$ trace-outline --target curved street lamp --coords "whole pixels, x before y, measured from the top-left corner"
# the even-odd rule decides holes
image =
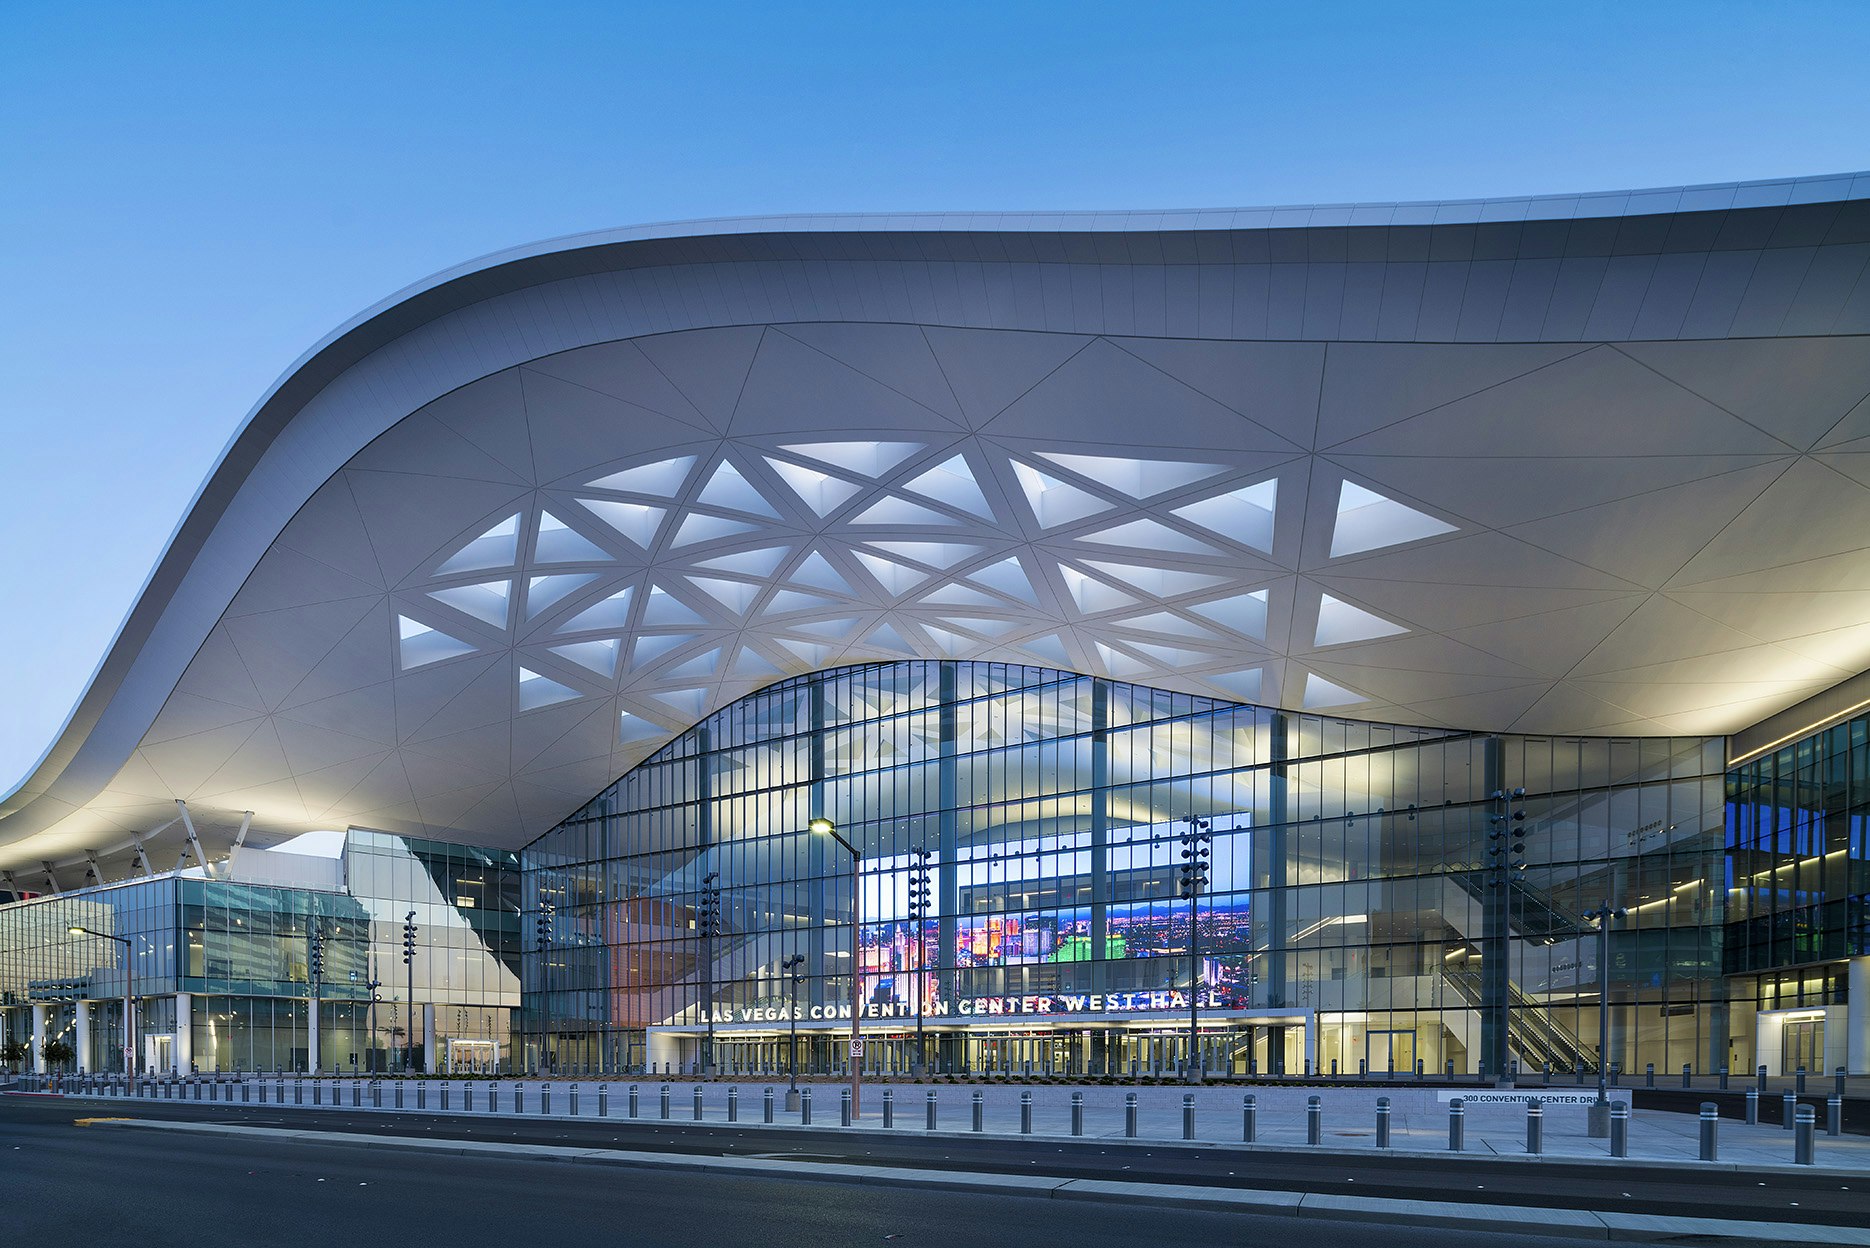
[[[67,928],[70,935],[87,935],[113,941],[124,946],[125,990],[123,1002],[123,1040],[125,1071],[126,1075],[137,1074],[133,1004],[134,990],[133,941],[128,937],[99,932],[84,926],[74,924]]]
[[[852,963],[850,976],[851,1032],[849,1060],[852,1115],[854,1121],[860,1115],[862,1040],[861,1035],[860,965],[861,919],[860,871],[862,855],[859,850],[839,832],[831,819],[819,815],[808,822],[809,833],[816,835],[827,835],[845,848],[851,856],[852,916]]]

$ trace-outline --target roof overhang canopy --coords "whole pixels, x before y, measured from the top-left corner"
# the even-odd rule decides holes
[[[0,867],[120,851],[185,800],[209,838],[248,811],[275,834],[350,823],[510,847],[532,839],[676,732],[770,680],[846,661],[921,656],[1031,662],[1235,700],[1413,724],[1570,735],[1722,735],[1870,667],[1870,178],[1843,178],[1563,199],[1194,213],[785,219],[632,230],[560,240],[445,273],[358,318],[301,361],[260,404],[202,491],[72,720],[35,773],[0,807]]]

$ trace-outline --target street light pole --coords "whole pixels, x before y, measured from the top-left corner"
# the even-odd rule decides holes
[[[1189,951],[1190,963],[1188,1052],[1185,1078],[1190,1083],[1202,1082],[1201,1064],[1198,1058],[1200,967],[1198,940],[1198,911],[1200,894],[1208,882],[1212,838],[1209,821],[1189,815],[1183,820],[1188,830],[1181,835],[1180,894],[1189,901]]]
[[[788,1065],[789,1083],[787,1098],[787,1111],[796,1110],[798,1097],[797,1072],[797,1008],[798,986],[804,977],[802,967],[806,960],[804,954],[794,953],[781,962],[781,969],[788,974],[790,981],[790,1032]]]
[[[701,1008],[704,1012],[706,1030],[699,1062],[699,1076],[705,1079],[710,1072],[713,1056],[715,1025],[713,1003],[714,940],[719,931],[721,890],[716,883],[719,877],[718,872],[710,872],[703,878],[699,905],[698,924],[702,945],[703,986]]]
[[[925,1020],[926,975],[925,928],[931,901],[929,860],[932,852],[924,848],[918,848],[912,852],[917,861],[911,873],[909,906],[916,937],[916,973],[914,982],[916,1002],[917,1035],[912,1074],[919,1079],[924,1072],[926,1059]]]
[[[416,911],[412,910],[406,914],[403,932],[404,947],[403,956],[406,965],[407,1001],[408,1017],[406,1021],[406,1039],[404,1059],[404,1073],[408,1074],[413,1066],[415,1011],[416,1007],[413,992],[413,963],[415,959]]]
[[[68,928],[69,933],[75,935],[88,935],[105,939],[121,944],[124,948],[125,990],[123,1001],[123,1038],[125,1074],[130,1075],[137,1073],[133,1002],[135,997],[134,988],[133,943],[131,938],[99,932],[81,925],[73,925]]]
[[[308,1017],[308,1063],[311,1073],[316,1074],[320,1068],[319,1039],[322,1033],[320,1017],[325,938],[322,924],[316,914],[310,920],[308,959],[308,984],[310,995]]]
[[[379,997],[378,990],[382,983],[375,977],[374,966],[374,956],[370,962],[370,977],[366,984],[370,996],[367,1014],[367,1030],[365,1056],[366,1060],[365,1065],[366,1073],[374,1073],[375,1069],[374,1042],[375,1038],[374,1019],[374,1010]]]
[[[1587,913],[1584,918],[1597,920],[1599,937],[1598,978],[1600,1005],[1597,1083],[1597,1100],[1589,1109],[1588,1133],[1591,1138],[1601,1138],[1609,1135],[1608,1077],[1610,934],[1613,920],[1625,917],[1626,911],[1613,905],[1607,898],[1600,907]]]
[[[862,855],[852,843],[839,833],[833,820],[820,816],[810,820],[808,827],[812,833],[828,835],[844,847],[851,856],[852,918],[852,959],[850,993],[852,1018],[849,1060],[852,1112],[853,1121],[860,1116],[862,1039],[861,1034],[861,987],[860,983],[861,915],[860,875]]]

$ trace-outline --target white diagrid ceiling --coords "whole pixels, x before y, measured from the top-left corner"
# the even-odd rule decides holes
[[[125,758],[103,769],[93,795],[51,805],[59,780],[24,786],[0,826],[0,867],[112,854],[184,799],[217,839],[250,809],[269,836],[348,823],[512,847],[540,834],[679,730],[772,680],[859,659],[956,658],[1039,664],[1228,699],[1408,724],[1552,734],[1702,735],[1737,729],[1870,666],[1870,338],[1849,334],[1598,341],[1255,341],[1216,336],[969,327],[928,316],[766,316],[757,323],[646,332],[537,326],[594,295],[576,279],[484,301],[452,316],[512,314],[504,335],[402,329],[369,389],[340,372],[296,421],[338,446],[339,412],[368,409],[377,430],[317,479],[193,643]],[[397,410],[396,387],[432,396]]]

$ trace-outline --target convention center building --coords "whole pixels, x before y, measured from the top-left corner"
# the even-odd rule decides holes
[[[1748,1069],[1870,1069],[1870,174],[1543,198],[1234,210],[753,218],[608,231],[519,248],[439,274],[368,310],[313,347],[257,404],[204,484],[67,723],[0,807],[0,1035],[40,1068],[632,1072],[1014,1070],[1083,1076],[1183,1069],[1246,1074]]]

